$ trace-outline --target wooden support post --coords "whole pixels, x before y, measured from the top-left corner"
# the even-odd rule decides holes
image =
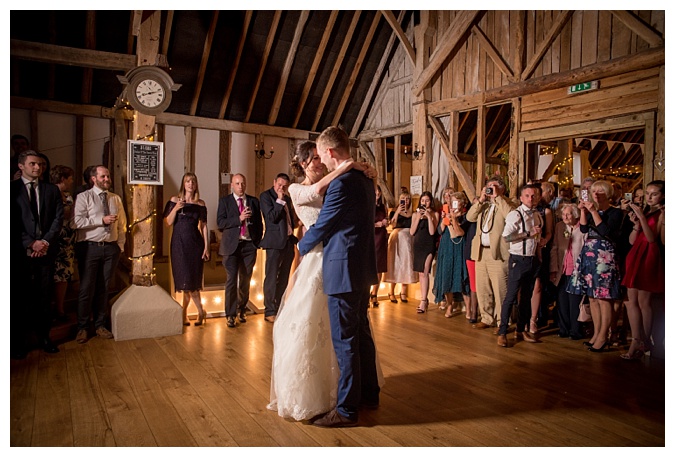
[[[524,160],[519,160],[525,157],[525,142],[521,141],[519,136],[521,125],[521,103],[520,98],[514,98],[512,101],[511,134],[509,148],[508,181],[509,183],[510,196],[513,198],[518,187],[524,180]]]
[[[477,162],[476,183],[476,191],[479,196],[480,192],[485,184],[486,164],[486,157],[487,153],[486,142],[486,109],[485,105],[480,105],[477,110],[477,117],[476,140],[477,145],[476,158]]]
[[[401,149],[402,151],[401,142],[401,135],[396,135],[394,142],[393,165],[393,185],[391,190],[393,197],[394,202],[393,202],[392,206],[396,207],[396,203],[399,196],[401,185]]]
[[[413,121],[413,150],[416,143],[419,150],[424,152],[421,160],[413,161],[412,168],[412,176],[422,176],[422,190],[429,188],[431,183],[430,163],[431,157],[431,140],[427,127],[427,101],[430,97],[430,93],[431,89],[425,84],[420,91],[412,95]],[[416,26],[414,30],[415,37],[416,55],[415,67],[413,71],[413,81],[417,81],[426,68],[429,62],[429,49],[431,45],[431,38],[427,33],[429,26],[429,12],[421,11],[420,13],[421,21],[420,25]]]

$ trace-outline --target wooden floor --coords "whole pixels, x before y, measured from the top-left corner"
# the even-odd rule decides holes
[[[507,349],[498,347],[490,330],[474,330],[461,314],[447,320],[434,306],[427,314],[415,314],[416,301],[405,304],[382,301],[379,308],[371,309],[371,318],[386,383],[382,390],[380,409],[361,413],[361,427],[333,430],[284,420],[265,408],[269,397],[272,326],[257,314],[235,329],[227,329],[225,319],[210,319],[205,327],[190,327],[180,336],[119,342],[94,338],[82,346],[73,341],[61,345],[61,353],[52,356],[34,350],[25,361],[11,361],[10,445],[15,446],[412,446],[665,446],[664,361],[655,359],[631,363],[619,359],[620,348],[599,355],[585,350],[580,342],[546,335],[542,344],[519,343]]]

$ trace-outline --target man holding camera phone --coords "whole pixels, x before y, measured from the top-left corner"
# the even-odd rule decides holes
[[[509,246],[502,236],[505,225],[506,216],[515,208],[514,203],[504,196],[505,186],[503,179],[499,176],[494,176],[488,180],[479,197],[476,198],[466,215],[467,220],[477,223],[477,233],[473,240],[471,250],[471,259],[475,261],[477,297],[481,316],[481,321],[472,326],[477,329],[482,329],[493,327],[496,335],[500,323],[501,311],[501,306],[505,298],[507,289]]]

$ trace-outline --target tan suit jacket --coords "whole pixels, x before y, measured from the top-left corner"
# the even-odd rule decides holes
[[[494,223],[489,233],[490,245],[490,251],[494,260],[507,261],[509,256],[508,244],[502,236],[505,224],[506,215],[517,207],[515,204],[504,196],[498,196],[494,199],[496,207],[494,214]],[[484,247],[482,246],[481,241],[483,218],[487,215],[490,204],[489,200],[483,203],[476,201],[467,212],[466,219],[472,222],[477,222],[476,234],[472,242],[471,253],[471,259],[477,262],[481,260]]]
[[[571,242],[572,244],[572,253],[574,261],[578,258],[586,238],[586,234],[581,233],[579,227],[573,230],[570,238],[565,238],[565,234],[566,224],[561,221],[556,224],[552,247],[550,255],[550,273],[555,273],[555,280],[552,282],[557,286],[563,273],[563,264],[566,252]]]

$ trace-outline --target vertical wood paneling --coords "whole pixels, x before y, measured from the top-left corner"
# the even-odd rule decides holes
[[[598,33],[598,11],[593,10],[583,11],[583,19],[582,23],[583,27],[583,36],[581,46],[582,53],[581,64],[583,66],[591,65],[597,62]]]
[[[570,70],[571,66],[571,37],[572,21],[568,21],[566,25],[563,28],[560,35],[560,66],[559,70],[561,72]]]
[[[491,40],[496,47],[499,52],[502,53],[502,46],[504,34],[509,32],[504,30],[501,18],[504,12],[496,10],[494,16],[494,40]],[[500,87],[502,84],[502,74],[498,67],[492,62],[492,58],[490,60],[493,65],[493,87]]]
[[[510,11],[509,24],[510,24],[509,28],[511,37],[509,45],[509,53],[508,58],[505,59],[513,71],[515,75],[518,75],[518,66],[516,65],[517,55],[518,32],[517,27],[519,27],[519,23],[518,19],[519,11]]]
[[[611,21],[612,14],[607,11],[600,11],[598,17],[598,33],[597,56],[598,62],[603,62],[609,60],[611,56],[612,24],[612,19]]]
[[[544,11],[535,11],[535,15],[534,34],[535,35],[534,52],[536,53],[542,44],[546,31],[544,27]],[[539,77],[543,76],[543,68],[541,63],[538,64],[533,73],[532,77]]]
[[[486,83],[485,86],[486,90],[494,88],[493,75],[494,71],[498,71],[494,65],[491,58],[487,58],[486,61],[485,79]],[[493,43],[497,40],[494,29],[494,20],[495,12],[491,11],[486,14],[487,17],[486,26],[484,30],[485,33],[490,39]]]
[[[464,43],[460,45],[459,49],[454,58],[455,62],[453,78],[453,95],[457,96],[464,93],[464,82],[466,66],[465,60],[466,58],[466,44]]]
[[[642,10],[634,12],[642,21],[647,24],[651,24],[651,11],[647,10]],[[649,48],[649,44],[646,41],[639,37],[637,37],[636,48],[636,52],[643,51]]]
[[[478,44],[473,35],[471,35],[467,41],[466,77],[466,93],[476,93],[478,85],[477,81],[478,75],[477,68],[478,70]]]
[[[542,58],[542,61],[540,65],[542,68],[542,74],[547,75],[551,74],[552,60],[552,50],[550,46]],[[542,17],[545,34],[551,27],[553,20],[552,18],[554,14],[558,15],[558,12],[548,11],[543,11]]]
[[[552,74],[560,72],[561,45],[561,35],[559,34],[552,43],[551,48],[551,72]]]
[[[571,42],[570,65],[570,69],[575,69],[581,67],[582,29],[583,11],[576,11],[572,17]]]
[[[536,21],[535,20],[535,11],[528,11],[526,17],[526,51],[525,62],[529,62],[530,58],[534,57],[535,51],[535,35],[534,30]]]
[[[512,28],[510,22],[510,15],[509,11],[499,11],[498,16],[501,27],[501,35],[502,39],[498,40],[499,44],[498,48],[503,59],[508,62],[510,55],[510,43],[512,39]],[[499,70],[500,80],[500,86],[508,83],[506,76]]]
[[[650,25],[662,34],[664,33],[665,29],[665,10],[656,10],[651,12],[651,18]]]
[[[631,34],[630,30],[619,20],[613,17],[612,20],[612,40],[611,59],[615,59],[629,54],[630,50]]]

